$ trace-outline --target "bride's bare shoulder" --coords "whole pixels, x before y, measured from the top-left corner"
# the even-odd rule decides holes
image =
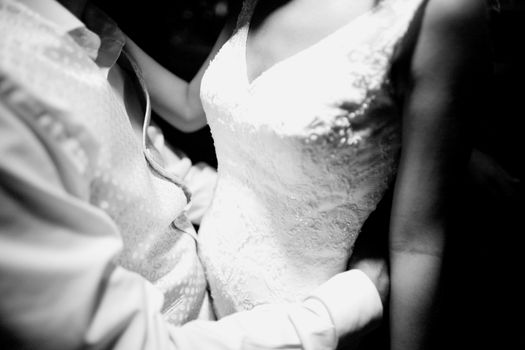
[[[417,41],[416,50],[412,62],[412,72],[416,75],[429,72],[428,65],[437,66],[441,69],[431,69],[436,74],[442,74],[444,69],[450,67],[449,73],[453,72],[453,67],[465,66],[469,58],[476,58],[480,59],[485,55],[487,35],[487,20],[488,10],[485,0],[429,0],[424,9],[421,29]]]
[[[436,30],[441,30],[451,29],[456,30],[460,27],[464,27],[474,23],[478,23],[481,21],[485,21],[488,8],[485,0],[428,0],[428,1],[425,11],[425,22],[427,23],[427,27]]]

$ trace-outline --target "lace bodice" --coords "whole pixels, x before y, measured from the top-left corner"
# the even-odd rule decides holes
[[[218,317],[266,302],[295,301],[335,274],[344,270],[361,227],[368,216],[375,208],[395,174],[400,146],[400,113],[392,97],[388,75],[395,47],[405,33],[421,0],[384,0],[380,5],[365,13],[315,44],[276,64],[250,83],[247,78],[246,59],[246,38],[255,1],[246,1],[239,18],[237,30],[215,57],[203,78],[201,96],[214,139],[219,167],[219,177],[214,201],[199,231],[200,254],[204,263]]]

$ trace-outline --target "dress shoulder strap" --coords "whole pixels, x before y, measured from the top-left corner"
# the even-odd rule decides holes
[[[255,7],[257,3],[257,0],[243,0],[241,9],[237,20],[236,29],[238,29],[248,24],[253,13]]]

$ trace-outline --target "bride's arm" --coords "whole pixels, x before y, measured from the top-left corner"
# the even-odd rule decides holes
[[[474,120],[476,109],[483,104],[483,87],[488,65],[485,36],[485,9],[482,0],[430,0],[426,6],[421,28],[410,64],[409,89],[405,103],[403,122],[403,140],[401,160],[396,184],[391,218],[390,239],[391,291],[390,305],[391,325],[391,348],[407,350],[426,348],[429,344],[432,318],[435,314],[438,285],[443,263],[445,243],[450,229],[451,219],[460,189],[460,180],[464,176],[470,148],[467,131],[470,121]]]
[[[233,20],[229,20],[224,27],[205,62],[191,81],[187,82],[174,74],[162,66],[141,49],[134,41],[127,37],[126,46],[126,50],[131,54],[142,70],[155,112],[176,128],[185,132],[190,132],[198,130],[206,125],[206,119],[200,99],[200,86],[202,77],[210,61],[215,55],[224,43],[230,36],[233,30]]]

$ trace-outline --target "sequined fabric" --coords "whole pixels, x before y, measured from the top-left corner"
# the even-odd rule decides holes
[[[164,313],[173,324],[181,324],[197,316],[205,294],[204,274],[196,253],[196,243],[192,236],[183,232],[190,224],[180,215],[186,205],[186,197],[180,187],[152,169],[146,160],[142,143],[132,128],[126,105],[110,85],[104,72],[70,35],[61,33],[57,26],[15,1],[0,0],[0,78],[3,96],[41,139],[44,147],[53,157],[61,178],[69,192],[104,212],[118,228],[124,243],[122,252],[116,259],[120,265],[145,277],[163,292],[165,297]]]
[[[248,26],[255,2],[245,1],[235,34],[221,49],[212,62],[203,79],[201,95],[213,135],[219,164],[219,177],[215,198],[199,232],[200,254],[204,263],[217,315],[222,316],[269,302],[295,301],[335,274],[344,270],[361,227],[368,216],[375,208],[395,175],[400,147],[400,112],[392,97],[388,74],[394,51],[422,0],[384,0],[376,7],[352,21],[312,46],[274,65],[250,83],[247,78],[245,55]]]

